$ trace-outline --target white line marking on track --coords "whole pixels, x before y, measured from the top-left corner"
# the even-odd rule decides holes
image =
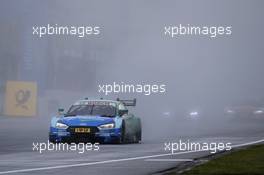
[[[194,151],[189,151],[173,153],[161,154],[147,156],[143,156],[127,158],[110,160],[93,162],[83,163],[74,164],[64,165],[53,166],[45,167],[33,168],[23,169],[4,171],[0,172],[0,174],[5,174],[20,173],[37,171],[46,170],[58,169],[74,167],[78,167],[94,165],[110,163],[126,161],[136,160],[153,158],[166,156],[175,155],[179,155],[191,153],[200,152],[207,152],[204,150],[198,150]],[[260,140],[259,140],[242,144],[240,144],[232,146],[232,148],[246,146],[264,142],[264,139]]]
[[[247,146],[260,143],[263,142],[264,142],[264,139],[260,140],[244,143],[242,144],[238,144],[231,147],[233,148],[245,146]]]
[[[182,161],[186,162],[189,161],[193,161],[193,159],[146,159],[145,161],[161,162],[178,162]]]

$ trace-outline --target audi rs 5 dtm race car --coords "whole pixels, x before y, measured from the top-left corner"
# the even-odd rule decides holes
[[[51,121],[49,136],[49,141],[54,143],[61,142],[90,142],[113,143],[137,143],[141,141],[141,119],[132,114],[128,112],[127,106],[136,106],[136,99],[132,100],[122,100],[118,99],[114,101],[112,100],[106,100],[102,99],[98,100],[89,100],[87,97],[86,99],[78,101],[72,105],[66,113],[63,113],[65,109],[59,109],[59,113],[58,116],[54,116]]]

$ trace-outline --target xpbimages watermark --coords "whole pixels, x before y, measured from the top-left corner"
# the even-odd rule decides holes
[[[77,143],[79,144],[73,143],[70,144],[66,143],[52,143],[48,141],[46,142],[33,142],[32,145],[32,150],[35,151],[39,152],[40,154],[44,152],[51,151],[65,151],[69,152],[70,151],[75,152],[79,152],[77,153],[82,154],[87,151],[99,151],[99,143]]]
[[[45,36],[58,35],[66,35],[75,36],[81,38],[83,38],[87,36],[95,35],[99,35],[101,31],[99,26],[69,26],[63,25],[54,24],[56,25],[46,24],[48,25],[38,26],[33,26],[32,29],[32,35],[38,36],[40,38]]]
[[[166,92],[166,85],[164,84],[130,84],[122,82],[118,83],[116,82],[114,82],[110,84],[99,84],[98,87],[98,92],[103,94],[108,95],[112,93],[140,93],[146,95],[146,96],[154,94],[162,94]]]
[[[220,142],[211,142],[209,143],[205,142],[199,143],[201,142],[193,142],[189,140],[185,141],[180,140],[177,142],[165,142],[164,145],[164,151],[170,152],[173,154],[178,151],[209,151],[213,154],[219,151],[228,151],[232,149],[231,143],[230,142],[226,143]]]
[[[176,25],[170,26],[172,25],[166,26],[164,28],[164,35],[171,38],[175,38],[183,36],[205,36],[211,38],[218,38],[222,36],[230,36],[232,33],[232,26],[201,26],[186,24],[188,25],[178,24],[180,25]]]

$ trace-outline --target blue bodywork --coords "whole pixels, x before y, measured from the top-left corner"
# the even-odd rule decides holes
[[[74,139],[75,135],[69,130],[70,127],[88,127],[95,128],[96,132],[93,135],[93,140],[96,141],[104,142],[105,143],[112,142],[116,141],[120,139],[121,135],[122,118],[118,116],[113,117],[89,116],[66,116],[66,117],[63,115],[59,116],[54,116],[51,121],[50,132],[50,138],[55,142],[61,142]],[[108,129],[100,129],[99,126],[101,125],[108,124],[110,123],[114,123],[114,128]],[[65,129],[60,129],[55,126],[57,122],[61,123],[66,124],[69,128]]]
[[[52,142],[93,142],[110,143],[114,142],[119,143],[139,143],[141,140],[141,123],[140,118],[131,113],[128,113],[126,106],[136,106],[136,99],[130,100],[123,100],[117,99],[116,101],[110,100],[90,100],[86,99],[84,100],[80,100],[76,102],[71,106],[66,114],[60,114],[65,110],[59,109],[59,115],[52,117],[51,122],[49,136],[49,141]]]

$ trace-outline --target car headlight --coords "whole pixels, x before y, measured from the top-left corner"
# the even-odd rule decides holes
[[[263,114],[263,110],[257,110],[253,112],[255,113],[253,114]]]
[[[232,110],[226,110],[226,112],[232,114],[230,113],[234,113],[234,111]]]
[[[189,115],[192,116],[197,116],[198,114],[198,112],[194,111],[195,112],[190,112]]]
[[[104,124],[99,126],[100,129],[110,129],[114,128],[114,123],[110,123],[108,124]]]
[[[67,129],[68,127],[68,125],[58,122],[56,124],[56,128],[63,129]]]

